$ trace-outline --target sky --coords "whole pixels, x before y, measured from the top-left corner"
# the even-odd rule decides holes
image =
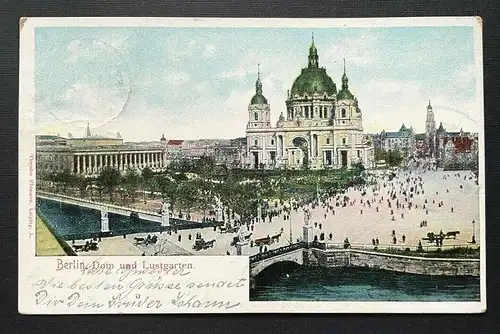
[[[255,91],[258,63],[260,67],[264,95],[270,103],[274,125],[285,108],[286,94],[303,67],[307,67],[307,56],[313,32],[319,56],[319,65],[325,68],[339,90],[345,57],[350,90],[358,99],[362,113],[364,132],[397,131],[402,123],[424,133],[427,103],[431,100],[437,127],[441,121],[448,131],[460,130],[477,132],[482,130],[482,107],[476,99],[476,74],[475,69],[473,27],[455,27],[361,28],[218,28],[145,27],[131,28],[37,27],[35,33],[35,133],[83,136],[88,122],[94,135],[115,136],[118,131],[126,141],[158,141],[163,133],[167,139],[231,138],[245,136],[249,102]]]

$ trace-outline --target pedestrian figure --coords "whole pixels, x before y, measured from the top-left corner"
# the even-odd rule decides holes
[[[404,213],[401,213],[401,219],[404,219]]]
[[[452,206],[451,208],[451,213],[453,213],[454,212],[454,208]]]
[[[179,233],[178,238],[178,242],[181,242],[181,236]]]
[[[428,215],[428,210],[426,210],[426,215]]]
[[[396,244],[397,242],[397,240],[395,236],[393,238],[393,244]]]
[[[379,245],[379,240],[377,237],[375,241],[377,246]]]
[[[372,243],[374,247],[376,244],[375,239],[372,239]]]
[[[320,222],[319,227],[320,231],[322,228],[322,224]]]
[[[402,238],[402,242],[405,243],[406,237],[403,233]]]
[[[347,237],[344,241],[344,248],[349,248],[350,247],[350,243]]]

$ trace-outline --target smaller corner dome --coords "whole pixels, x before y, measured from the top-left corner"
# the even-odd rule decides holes
[[[350,100],[354,99],[354,95],[348,90],[350,89],[343,89],[339,91],[337,95],[337,100]]]
[[[268,104],[268,102],[266,98],[261,94],[256,93],[252,98],[251,101],[252,106],[254,104]]]

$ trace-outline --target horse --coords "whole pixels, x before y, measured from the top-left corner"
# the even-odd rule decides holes
[[[134,237],[135,244],[143,243],[145,242],[145,238],[141,237]]]
[[[447,232],[446,235],[447,239],[449,237],[453,237],[455,239],[457,238],[455,237],[461,233],[458,231],[449,231],[451,232]]]
[[[203,247],[204,249],[213,247],[214,244],[216,240],[214,239],[211,240],[206,242],[205,243]]]

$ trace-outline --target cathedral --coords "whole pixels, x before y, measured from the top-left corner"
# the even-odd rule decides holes
[[[319,55],[313,39],[309,51],[307,67],[302,69],[300,74],[295,80],[291,88],[287,93],[286,106],[286,117],[281,113],[275,127],[271,121],[271,108],[264,95],[259,71],[255,87],[256,91],[250,102],[248,109],[248,121],[246,131],[247,151],[244,163],[245,168],[277,168],[300,169],[348,168],[357,163],[361,163],[367,168],[374,168],[374,150],[370,137],[363,132],[361,109],[358,106],[358,99],[350,92],[344,63],[344,70],[341,89],[337,92],[337,86],[327,73],[325,68],[319,66]]]

